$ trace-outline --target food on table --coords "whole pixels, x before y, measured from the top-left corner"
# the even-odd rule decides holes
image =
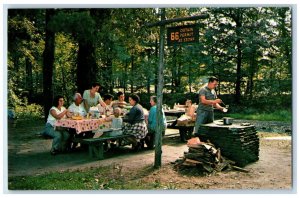
[[[75,120],[82,120],[83,118],[83,117],[79,115],[77,116],[72,116],[72,119]]]

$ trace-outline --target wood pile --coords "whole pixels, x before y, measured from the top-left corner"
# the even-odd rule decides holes
[[[228,160],[226,163],[224,160],[221,156],[221,152],[220,149],[216,149],[212,144],[208,143],[200,142],[199,138],[193,138],[188,141],[187,147],[188,145],[188,152],[184,152],[184,156],[182,160],[177,161],[177,167],[182,168],[192,167],[196,167],[199,170],[208,173],[210,173],[214,171],[221,171],[227,167],[228,167],[229,163]]]
[[[188,152],[184,152],[184,156],[181,160],[177,160],[176,168],[183,169],[193,167],[197,168],[200,172],[206,173],[219,172],[226,169],[230,170],[233,169],[239,169],[239,171],[249,172],[247,170],[234,166],[235,162],[232,161],[225,158],[221,156],[221,150],[214,147],[214,145],[208,142],[200,142],[199,138],[193,138],[188,141],[187,147],[188,145]]]
[[[237,165],[243,167],[248,164],[257,161],[259,158],[259,138],[256,131],[255,127],[253,125],[247,126],[237,125],[223,126],[219,126],[211,124],[203,125],[199,127],[199,132],[201,131],[200,139],[205,141],[209,140],[212,143],[218,148],[222,149],[222,155],[231,160],[236,162]]]

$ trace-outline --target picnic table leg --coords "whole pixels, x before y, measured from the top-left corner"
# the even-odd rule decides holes
[[[179,129],[180,137],[181,141],[184,142],[186,141],[186,130],[182,128]]]
[[[93,153],[94,147],[93,149],[94,146],[93,145],[89,145],[88,149],[89,147],[89,154],[90,158],[93,158]]]
[[[103,142],[98,143],[100,144],[89,145],[89,155],[91,158],[95,157],[99,159],[104,159],[103,143]]]
[[[97,146],[97,152],[96,150],[97,154],[96,155],[98,159],[104,159],[104,155],[103,142],[99,142],[101,143]]]
[[[180,138],[182,142],[186,142],[187,140],[191,138],[193,129],[192,127],[183,127],[185,128],[181,127],[183,128],[179,128],[180,136]]]

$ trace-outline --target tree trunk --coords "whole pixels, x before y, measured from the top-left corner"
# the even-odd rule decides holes
[[[150,94],[150,87],[151,83],[150,82],[151,78],[150,75],[147,75],[147,93]],[[151,56],[150,58],[151,51],[149,49],[147,52],[147,61],[149,64],[150,61]]]
[[[254,85],[253,84],[253,80],[256,69],[255,70],[256,64],[255,55],[255,51],[254,51],[251,56],[250,67],[249,88],[249,99],[251,100],[253,96],[253,89]]]
[[[163,76],[164,66],[164,44],[165,28],[163,24],[161,27],[160,25],[160,44],[159,57],[158,78],[157,99],[157,110],[156,114],[157,118],[156,126],[155,145],[155,160],[154,167],[157,168],[161,167],[162,143],[162,131],[163,127],[160,122],[161,119],[162,121],[162,110],[163,92],[162,94],[164,82]],[[163,7],[161,10],[161,21],[165,20],[165,10]]]
[[[48,114],[50,109],[52,105],[53,95],[52,81],[53,71],[54,59],[54,55],[55,45],[54,47],[55,41],[55,33],[48,29],[48,25],[51,18],[55,14],[55,10],[53,9],[47,9],[46,11],[46,15],[45,24],[46,22],[45,29],[45,48],[43,54],[43,83],[44,103],[44,112],[45,120],[47,120]]]
[[[131,93],[133,93],[134,92],[133,88],[134,78],[133,80],[134,74],[134,57],[135,56],[131,55],[131,73],[130,80],[131,84],[130,82],[131,86]]]
[[[32,65],[29,59],[30,58],[26,58],[26,89],[28,92],[28,101],[31,102],[32,102],[33,92],[33,82],[32,69]]]
[[[61,67],[61,71],[62,81],[62,93],[64,93],[66,97],[68,95],[65,94],[68,94],[67,91],[66,84],[67,86],[66,78],[65,77],[66,73],[64,67]],[[68,97],[65,98],[66,103],[69,104],[70,102],[68,99]]]
[[[242,58],[241,41],[241,37],[242,19],[241,17],[242,13],[241,15],[238,9],[237,12],[237,16],[235,21],[237,25],[236,24],[237,35],[237,39],[236,43],[237,47],[237,65],[236,80],[235,95],[236,93],[235,99],[237,104],[241,103],[240,102],[241,94],[241,70]]]
[[[124,95],[127,89],[126,85],[127,87],[127,74],[128,62],[126,59],[125,66],[125,67],[123,75],[123,84],[122,84],[124,92],[123,90]]]
[[[103,92],[107,93],[110,92],[108,93],[113,93],[113,81],[112,77],[113,73],[112,68],[112,59],[108,56],[107,58],[105,71],[104,80],[105,81],[104,86]]]
[[[155,93],[157,93],[158,78],[157,74],[158,76],[158,70],[156,66],[155,69]],[[159,57],[158,53],[158,49],[159,49],[158,45],[158,41],[156,38],[155,43],[155,60],[158,60],[158,55]]]
[[[286,15],[288,11],[288,8],[280,8],[282,9],[278,9],[278,14],[280,18],[279,21],[279,25],[281,32],[281,38],[284,42],[282,45],[283,53],[285,56],[287,61],[289,72],[290,73],[292,73],[292,56],[291,51],[292,53],[291,46],[291,38],[292,38],[287,28],[286,21]]]
[[[179,58],[176,70],[176,77],[175,86],[176,92],[180,92],[181,80],[181,72],[182,74],[181,69],[182,71],[181,66],[182,62],[181,64],[181,58],[179,57]],[[182,49],[180,45],[179,52],[179,56],[182,54]]]
[[[177,64],[176,53],[176,46],[174,46],[173,51],[173,61],[172,76],[171,91],[172,94],[175,90],[177,85],[176,81],[177,71],[176,73],[177,68]]]
[[[112,79],[113,73],[112,69],[113,59],[113,53],[112,46],[113,48],[113,43],[110,39],[106,39],[106,40],[104,43],[104,48],[106,49],[105,62],[105,67],[102,67],[102,76],[103,80],[102,85],[102,92],[107,93],[113,93],[113,77]]]
[[[80,41],[79,44],[78,56],[77,61],[77,81],[76,83],[78,87],[77,90],[81,93],[83,93],[85,89],[90,89],[93,82],[97,82],[96,73],[97,75],[97,65],[95,59],[95,48],[93,44],[89,41],[89,42]]]
[[[189,89],[189,93],[192,93],[192,80],[191,67],[189,63],[189,65],[188,68],[189,66],[188,73],[188,79]]]

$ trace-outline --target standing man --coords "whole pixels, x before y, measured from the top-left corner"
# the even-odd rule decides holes
[[[218,84],[218,78],[217,78],[213,76],[208,79],[208,83],[202,87],[201,88],[199,92],[199,102],[197,110],[197,116],[194,130],[194,134],[195,136],[199,136],[200,135],[199,131],[198,131],[201,124],[203,124],[210,123],[214,121],[214,115],[213,111],[214,107],[219,110],[223,110],[223,108],[218,104],[222,103],[222,100],[217,98],[217,96],[215,90]]]

